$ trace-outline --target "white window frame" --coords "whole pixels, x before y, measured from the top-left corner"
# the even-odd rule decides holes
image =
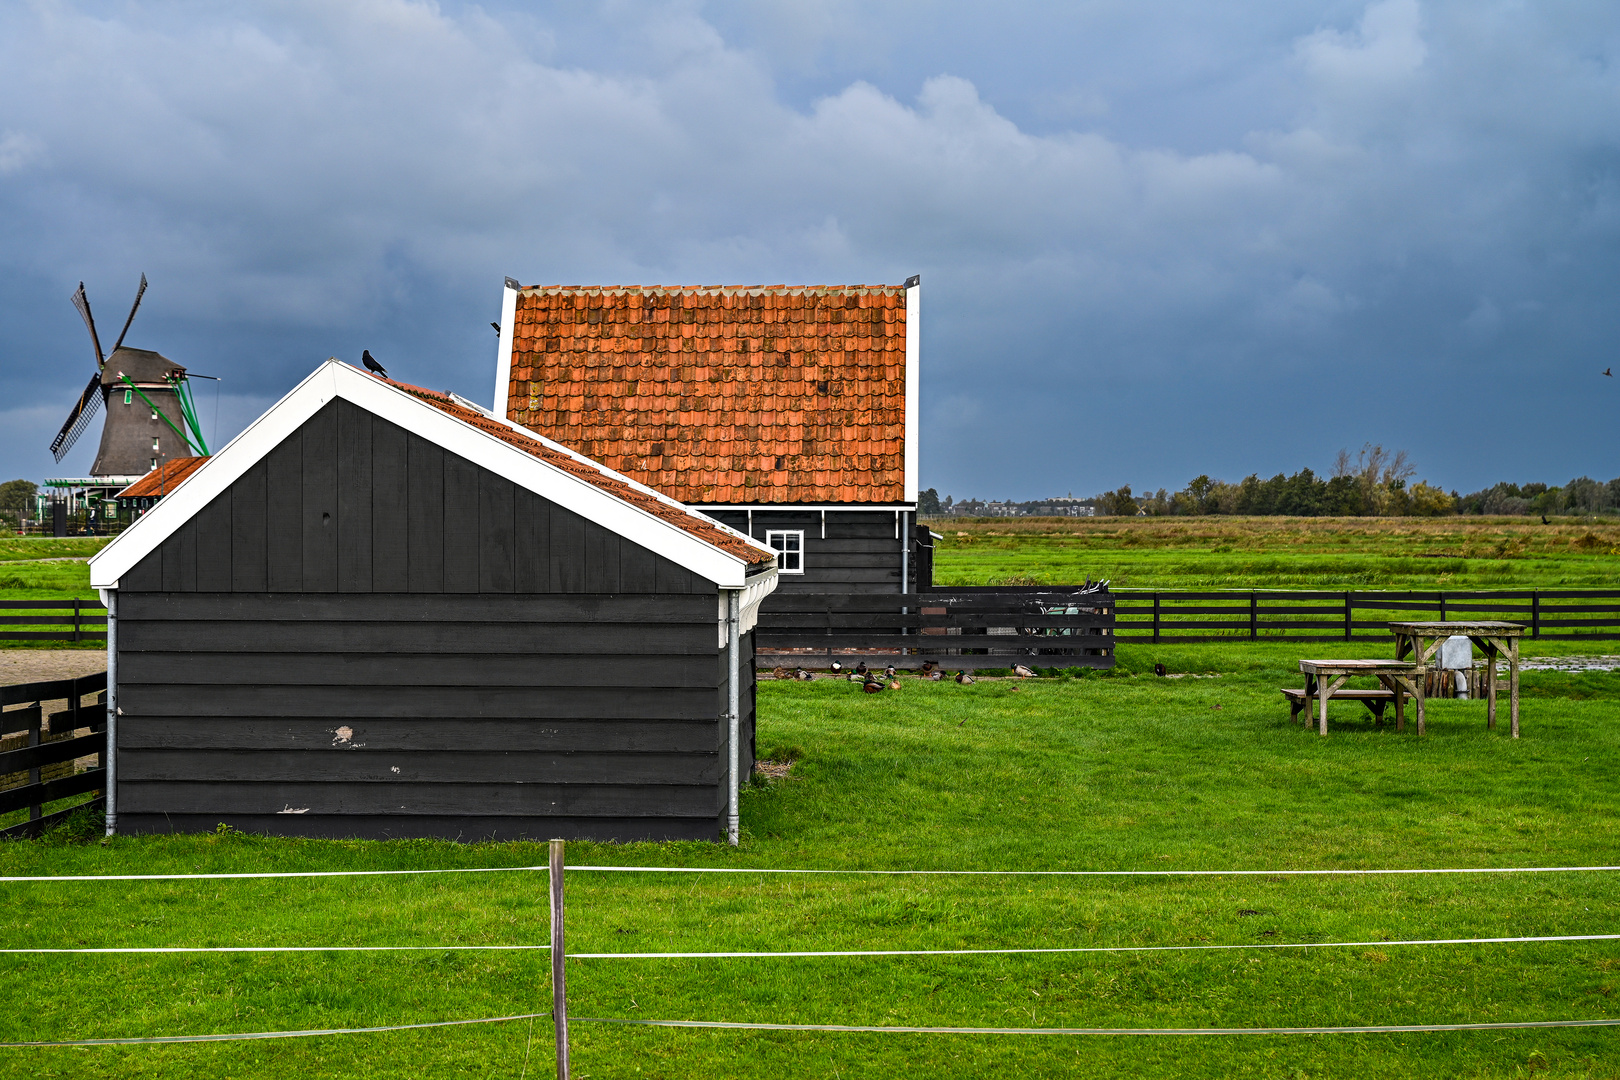
[[[778,552],[778,571],[782,574],[804,574],[804,530],[780,529],[771,529],[766,531],[765,544]],[[796,550],[789,550],[786,545],[786,537],[797,537]],[[797,555],[797,567],[790,567],[785,564],[787,555]],[[784,538],[782,547],[778,547],[775,540],[778,536]]]

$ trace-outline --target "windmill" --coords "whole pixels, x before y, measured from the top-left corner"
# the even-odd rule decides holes
[[[56,461],[61,461],[93,419],[96,410],[104,406],[106,414],[98,453],[91,470],[91,477],[111,484],[139,477],[174,458],[208,454],[190,392],[186,369],[156,352],[123,346],[124,341],[148,285],[143,273],[129,316],[109,355],[104,355],[82,281],[71,298],[89,330],[97,366],[50,447]]]

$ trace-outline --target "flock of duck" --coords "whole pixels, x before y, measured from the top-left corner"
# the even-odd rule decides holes
[[[853,669],[846,672],[842,664],[834,660],[827,678],[844,678],[860,685],[864,693],[880,693],[886,690],[900,690],[899,673],[895,666],[889,665],[881,674],[861,660]],[[778,665],[773,672],[774,677],[781,680],[812,681],[818,676],[801,666],[791,669]],[[918,677],[928,681],[941,682],[948,676],[934,661],[925,661],[918,672]],[[972,685],[978,680],[966,671],[956,671],[952,677],[959,685]],[[1026,665],[1014,664],[1011,669],[1014,675],[1020,678],[1034,677],[1037,673]]]

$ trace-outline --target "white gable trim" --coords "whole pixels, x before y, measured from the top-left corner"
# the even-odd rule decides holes
[[[518,292],[509,278],[503,294],[500,319],[500,331],[497,360],[496,381],[493,398],[493,414],[504,422],[508,416],[508,402],[512,356],[515,345],[515,315]]]
[[[343,398],[616,533],[663,556],[723,588],[743,588],[749,564],[670,523],[368,374],[330,359],[90,560],[92,586],[99,589],[118,588],[118,580],[334,398]],[[763,559],[775,553],[756,543]]]
[[[906,288],[905,409],[904,436],[904,499],[909,504],[916,504],[919,496],[919,450],[920,326],[920,283]]]

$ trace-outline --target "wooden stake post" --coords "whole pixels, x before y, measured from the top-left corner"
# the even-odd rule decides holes
[[[551,949],[554,1023],[558,1080],[569,1080],[569,1062],[565,968],[564,907],[564,840],[554,838],[550,843],[550,861],[549,866]]]

